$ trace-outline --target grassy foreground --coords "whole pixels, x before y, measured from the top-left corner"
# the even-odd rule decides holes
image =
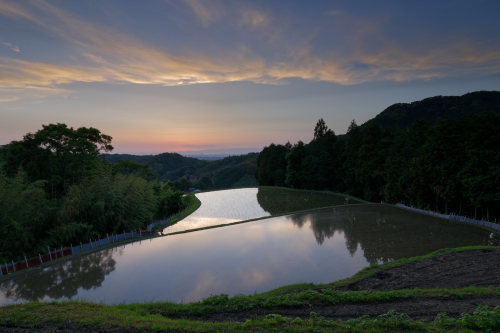
[[[394,331],[427,331],[442,332],[468,329],[468,331],[492,331],[500,326],[500,307],[491,308],[479,305],[472,314],[464,314],[457,319],[449,317],[445,313],[440,314],[431,322],[424,322],[411,319],[403,313],[392,311],[372,319],[365,317],[343,321],[328,321],[311,312],[309,318],[291,318],[273,314],[260,318],[250,319],[243,322],[229,321],[215,322],[198,320],[176,319],[170,319],[158,314],[153,314],[128,307],[118,306],[108,306],[77,302],[64,302],[60,303],[31,303],[23,305],[9,306],[0,309],[0,325],[7,326],[23,327],[35,329],[48,326],[73,329],[80,328],[100,330],[123,328],[128,331],[140,331],[161,332],[174,331],[201,332],[224,331],[279,331],[302,332],[363,332]]]
[[[380,291],[340,291],[335,288],[369,277],[383,270],[447,253],[493,248],[482,246],[439,250],[427,255],[394,261],[386,264],[369,266],[350,278],[329,284],[322,285],[304,284],[287,286],[268,292],[254,295],[229,297],[225,295],[214,296],[199,302],[184,304],[170,303],[166,302],[122,305],[106,305],[72,301],[45,303],[36,302],[0,307],[0,325],[6,327],[11,326],[33,328],[48,326],[102,330],[111,329],[120,329],[136,331],[190,331],[195,332],[218,331],[289,331],[293,332],[314,331],[362,332],[371,331],[433,331],[437,332],[462,330],[475,331],[494,331],[500,327],[500,306],[494,307],[478,306],[472,314],[463,314],[458,318],[452,318],[443,313],[436,316],[433,321],[425,322],[411,319],[403,313],[392,311],[374,318],[363,317],[342,321],[327,320],[310,311],[308,318],[291,318],[275,314],[269,314],[263,317],[254,316],[244,322],[232,321],[208,321],[203,319],[213,314],[222,312],[235,313],[263,309],[279,309],[310,308],[314,306],[325,306],[345,303],[371,303],[401,300],[434,299],[459,299],[471,296],[485,297],[489,296],[500,297],[500,288],[496,287],[485,288],[471,287],[452,289],[411,289]]]

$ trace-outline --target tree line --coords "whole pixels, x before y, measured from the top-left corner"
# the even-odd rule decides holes
[[[374,202],[404,203],[415,207],[497,221],[500,219],[500,115],[484,113],[480,115],[465,116],[434,122],[416,121],[410,127],[401,129],[382,128],[377,122],[368,122],[361,126],[352,121],[345,135],[337,137],[321,118],[315,126],[313,140],[307,144],[300,141],[294,144],[272,144],[264,148],[258,158],[257,177],[260,185],[283,186],[304,189],[328,190],[346,193]]]
[[[152,220],[165,218],[183,209],[187,205],[183,198],[183,192],[170,183],[158,183],[156,175],[152,173],[147,165],[131,161],[121,161],[113,165],[105,160],[101,154],[112,150],[111,137],[102,133],[98,129],[82,127],[75,129],[59,123],[46,125],[35,133],[28,133],[19,141],[14,141],[0,148],[0,240],[0,263],[23,256],[46,252],[47,246],[56,247],[83,242],[103,237],[107,234],[117,233],[145,228]]]

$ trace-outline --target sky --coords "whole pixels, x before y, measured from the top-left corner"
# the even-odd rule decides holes
[[[114,153],[142,154],[181,151],[257,151],[270,144],[312,140],[314,124],[322,117],[335,134],[344,134],[353,118],[359,125],[372,118],[393,103],[410,102],[437,95],[458,95],[477,90],[500,90],[500,0],[321,1],[235,0],[0,0],[0,145],[22,139],[24,134],[41,129],[43,124],[64,123],[72,127],[94,127],[113,138]]]

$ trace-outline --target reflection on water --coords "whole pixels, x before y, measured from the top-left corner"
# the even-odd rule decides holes
[[[12,301],[23,300],[69,299],[78,294],[78,289],[81,288],[89,290],[100,287],[106,276],[115,269],[115,261],[112,255],[118,249],[107,249],[70,260],[66,260],[61,263],[42,268],[38,268],[30,274],[25,274],[0,284],[0,290],[4,297]],[[0,301],[3,299],[0,294]]]
[[[184,219],[171,226],[166,227],[162,233],[169,233],[193,229],[245,220],[269,216],[269,213],[263,210],[257,201],[258,188],[246,188],[240,189],[215,191],[195,194],[201,202],[201,206],[193,213]]]
[[[370,264],[383,262],[432,252],[438,249],[478,244],[487,245],[500,245],[500,235],[470,225],[448,222],[444,220],[418,214],[390,206],[378,205],[363,205],[354,207],[344,206],[319,211],[313,214],[297,214],[288,216],[294,225],[300,228],[305,224],[309,225],[318,244],[322,244],[326,239],[330,239],[336,233],[342,233],[345,240],[346,247],[352,255],[360,246],[366,259]]]
[[[338,205],[360,203],[354,199],[348,199],[344,196],[326,193],[279,188],[244,188],[239,189],[215,191],[195,194],[201,202],[200,208],[186,218],[173,225],[166,227],[162,232],[169,233],[217,225],[269,216],[273,216],[317,208]]]
[[[16,276],[0,284],[0,304],[26,300],[42,300],[75,298],[111,304],[156,301],[170,301],[181,302],[196,301],[222,292],[231,295],[261,292],[288,284],[306,282],[325,283],[348,277],[371,263],[383,262],[395,259],[425,254],[441,248],[471,245],[500,245],[499,235],[470,225],[453,223],[389,206],[373,205],[344,206],[324,209],[313,212],[277,217],[241,224],[183,234],[173,235],[125,245],[119,251],[105,250],[43,269],[35,269],[28,275]]]

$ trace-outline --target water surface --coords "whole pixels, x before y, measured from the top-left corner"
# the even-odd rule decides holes
[[[479,228],[422,215],[391,206],[377,205],[353,205],[271,218],[213,229],[157,238],[102,251],[68,260],[42,269],[34,269],[28,274],[19,275],[0,283],[0,305],[28,300],[79,299],[110,304],[155,301],[186,302],[200,300],[211,295],[223,293],[231,295],[262,292],[288,284],[305,282],[326,283],[350,276],[369,264],[429,253],[440,248],[470,245],[500,245],[499,235]]]
[[[252,219],[285,214],[293,212],[329,206],[359,203],[356,199],[348,198],[344,196],[325,192],[311,191],[302,191],[282,188],[263,187],[259,188],[249,188],[214,191],[195,194],[201,202],[201,206],[193,213],[184,219],[171,226],[166,227],[162,232],[169,233],[176,232]]]

